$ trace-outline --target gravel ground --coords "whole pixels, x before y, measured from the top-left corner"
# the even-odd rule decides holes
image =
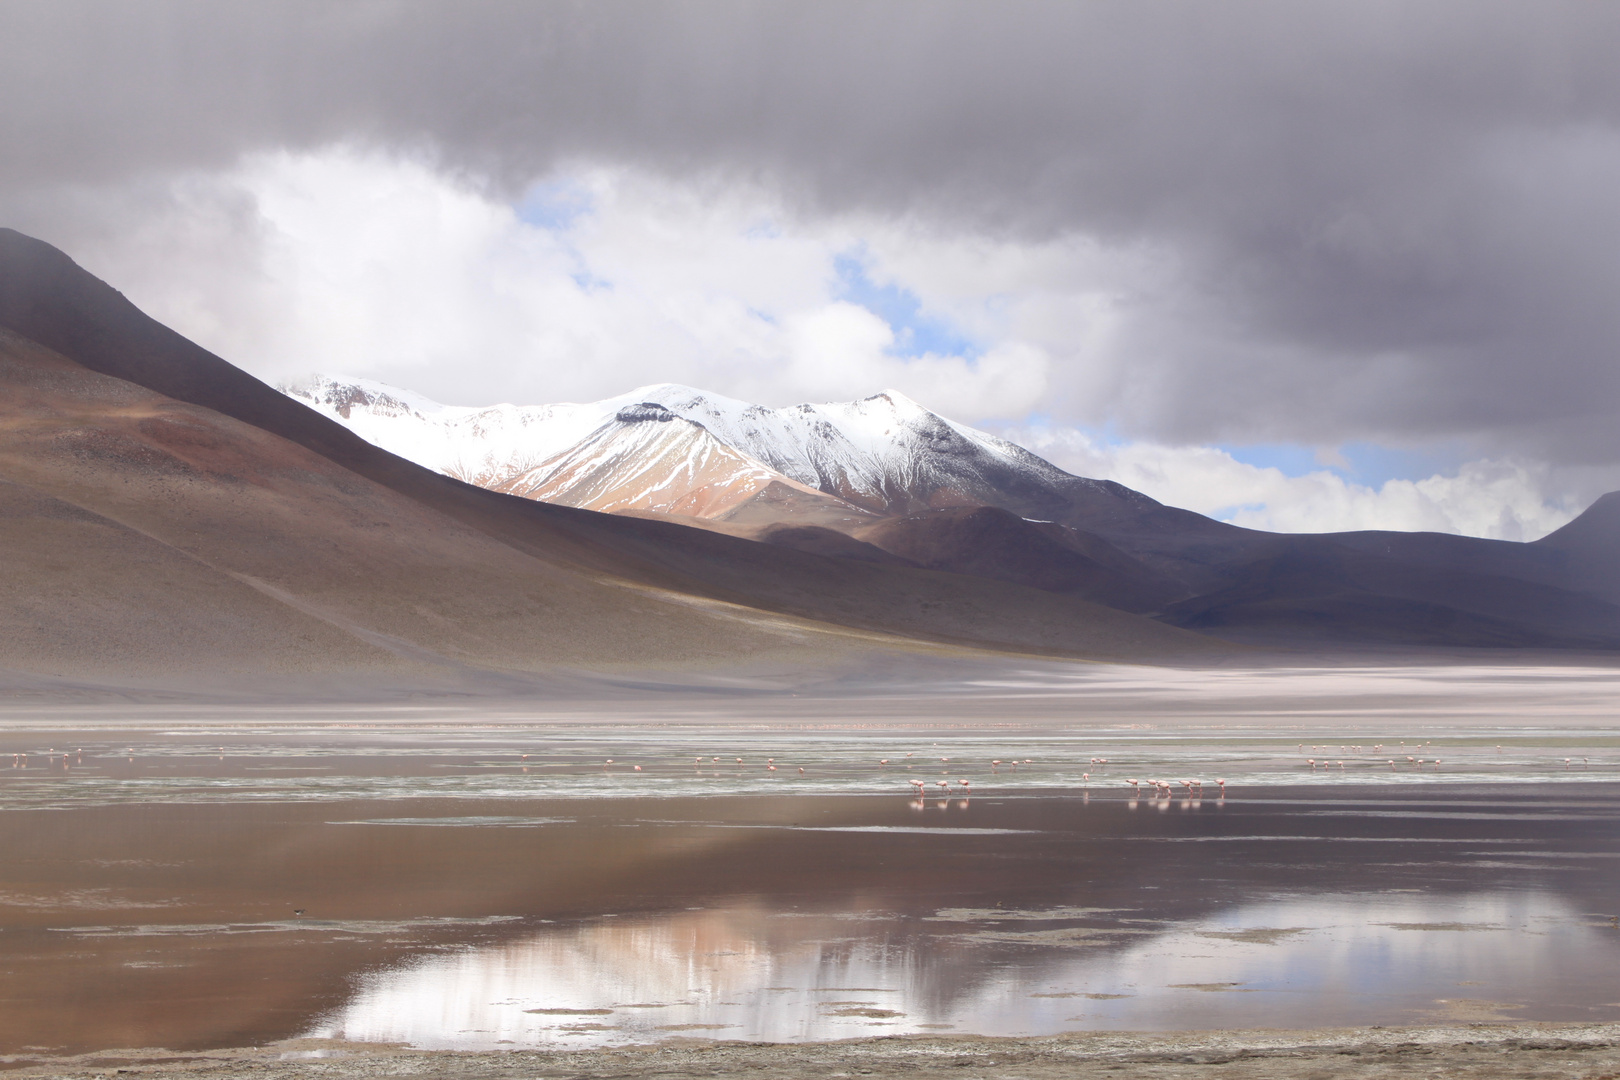
[[[1620,1077],[1620,1025],[1483,1024],[1466,1026],[1289,1031],[1094,1034],[1022,1039],[896,1037],[831,1043],[787,1045],[692,1041],[639,1048],[582,1051],[426,1052],[371,1045],[294,1041],[260,1049],[180,1055],[162,1051],[111,1052],[68,1059],[0,1062],[12,1078],[147,1076],[194,1080],[344,1080],[381,1077],[550,1080],[653,1080],[657,1078],[948,1077],[957,1080],[1129,1077],[1169,1080],[1312,1080],[1391,1077],[1615,1080]]]

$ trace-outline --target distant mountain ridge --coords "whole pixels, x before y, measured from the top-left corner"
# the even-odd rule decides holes
[[[321,376],[319,394],[289,388],[353,429],[427,465],[478,460],[486,486],[531,498],[603,511],[651,514],[801,550],[874,558],[1064,592],[1185,627],[1246,640],[1406,640],[1419,645],[1460,639],[1484,645],[1581,647],[1620,638],[1620,497],[1607,496],[1571,525],[1532,545],[1436,534],[1364,533],[1291,536],[1242,529],[1171,507],[1115,483],[1073,476],[1023,448],[938,415],[892,390],[851,402],[768,408],[675,384],[655,384],[594,403],[456,410],[378,383]]]

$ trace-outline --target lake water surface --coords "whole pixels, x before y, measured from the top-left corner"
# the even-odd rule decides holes
[[[1042,1034],[1063,1031],[1620,1018],[1620,757],[1612,729],[1588,715],[1545,722],[1360,712],[1295,723],[1240,716],[1180,727],[1130,716],[1083,723],[973,717],[958,724],[844,715],[828,703],[791,721],[626,718],[625,723],[366,717],[108,717],[75,726],[12,723],[0,736],[0,1054],[13,1063],[64,1053],[162,1045],[180,1051],[304,1038],[400,1042],[426,1048],[609,1045],[691,1037],[791,1041],[902,1033]]]

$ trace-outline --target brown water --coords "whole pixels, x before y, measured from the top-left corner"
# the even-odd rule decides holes
[[[24,784],[0,815],[0,1050],[14,1059],[119,1047],[194,1048],[257,1044],[298,1036],[397,1041],[428,1047],[607,1044],[683,1036],[794,1040],[919,1031],[1029,1034],[1081,1029],[1394,1023],[1426,1019],[1614,1020],[1620,1015],[1620,785],[1608,782],[1253,787],[1225,798],[1134,800],[1121,784],[1091,793],[1020,788],[962,798],[803,793],[542,798],[433,795],[351,798],[336,790],[158,801],[105,797],[121,780],[104,771],[103,795],[43,800]],[[157,792],[183,768],[153,769]]]

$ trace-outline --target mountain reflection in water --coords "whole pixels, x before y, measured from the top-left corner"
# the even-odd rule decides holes
[[[681,1033],[743,1040],[796,1041],[949,1030],[1008,1035],[1105,1028],[1157,1029],[1325,1025],[1521,1018],[1614,1019],[1620,1007],[1592,1008],[1606,980],[1579,976],[1614,969],[1620,945],[1612,929],[1545,892],[1488,891],[1456,898],[1407,894],[1294,897],[1242,905],[1215,915],[1162,925],[1103,912],[947,910],[931,918],[800,916],[755,905],[551,927],[517,941],[417,961],[367,978],[352,1001],[312,1029],[310,1036],[407,1043],[424,1048],[471,1049],[509,1045],[606,1045],[647,1042]]]

